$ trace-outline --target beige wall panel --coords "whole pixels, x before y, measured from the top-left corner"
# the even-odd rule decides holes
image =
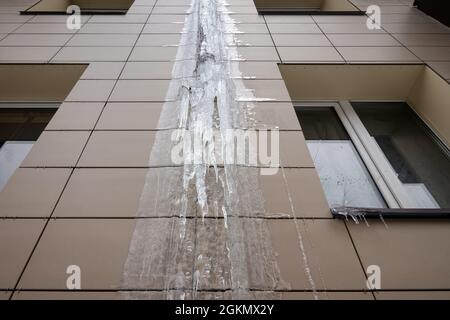
[[[44,0],[39,2],[35,5],[26,11],[32,12],[39,11],[66,11],[67,7],[71,5],[71,1],[69,0]]]
[[[279,65],[280,69],[291,97],[293,101],[308,100],[405,100],[409,94],[417,78],[424,66],[422,65]]]
[[[31,64],[27,65],[13,64],[2,64],[0,67],[0,101],[53,101],[58,102],[64,100],[80,77],[84,71],[87,65],[37,65]]]
[[[133,4],[134,0],[42,0],[35,5],[26,10],[28,12],[49,12],[53,11],[58,12],[66,12],[68,6],[72,5],[76,5],[85,10],[88,9],[127,9]]]
[[[450,146],[450,126],[448,125],[450,122],[450,85],[443,79],[440,77],[428,67],[423,69],[421,75],[415,83],[407,100],[408,103],[448,146]]]
[[[324,11],[358,11],[358,9],[347,0],[254,0],[255,5],[259,9],[265,9],[269,8],[280,9],[312,9]]]
[[[255,5],[258,9],[265,8],[320,8],[322,4],[322,0],[254,0]]]
[[[323,0],[322,2],[321,11],[358,11],[358,9],[352,4],[349,1],[345,0]]]

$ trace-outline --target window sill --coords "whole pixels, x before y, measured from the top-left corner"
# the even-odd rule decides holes
[[[331,208],[331,212],[334,218],[345,219],[349,218],[358,220],[361,219],[380,219],[381,216],[384,219],[445,219],[450,218],[450,209],[429,209],[419,208],[415,209],[393,208],[367,208],[345,207],[341,207],[337,208]]]

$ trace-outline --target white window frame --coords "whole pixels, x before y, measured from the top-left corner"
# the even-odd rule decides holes
[[[348,99],[337,102],[293,102],[295,107],[332,107],[335,111],[346,130],[351,140],[375,183],[389,208],[415,208],[414,202],[399,179],[397,174],[376,142],[371,136],[365,127]],[[385,102],[401,102],[399,101],[382,101]]]

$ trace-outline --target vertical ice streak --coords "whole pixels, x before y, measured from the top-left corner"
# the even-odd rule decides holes
[[[185,23],[173,70],[173,76],[159,122],[159,127],[167,129],[188,129],[183,131],[162,130],[157,133],[149,161],[151,166],[159,166],[148,171],[137,215],[137,221],[124,271],[123,282],[125,288],[149,290],[163,288],[168,299],[196,298],[202,290],[216,290],[229,292],[231,298],[251,298],[251,289],[271,291],[287,285],[282,281],[271,242],[270,234],[264,216],[264,200],[258,184],[259,169],[220,162],[228,152],[233,152],[225,139],[227,130],[234,128],[246,129],[252,126],[251,110],[254,102],[259,100],[245,86],[242,80],[234,76],[238,56],[236,48],[226,45],[235,30],[224,0],[192,0],[190,12],[186,17]],[[174,145],[182,143],[184,163],[176,166],[168,159]],[[194,141],[200,142],[202,151],[194,147]]]

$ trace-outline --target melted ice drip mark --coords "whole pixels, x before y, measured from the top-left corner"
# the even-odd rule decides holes
[[[125,287],[149,289],[157,287],[162,277],[168,299],[183,299],[188,297],[189,290],[195,298],[199,289],[218,286],[223,289],[231,289],[232,298],[250,298],[250,283],[267,286],[268,291],[283,284],[270,240],[270,233],[264,220],[244,219],[239,216],[257,217],[257,213],[264,213],[263,200],[257,177],[258,170],[227,164],[219,169],[214,158],[216,153],[226,154],[227,144],[214,141],[212,131],[219,130],[222,134],[230,128],[248,128],[253,122],[251,110],[256,99],[246,87],[241,79],[231,78],[231,74],[240,74],[234,58],[238,56],[236,48],[226,46],[225,31],[233,31],[233,22],[227,12],[223,0],[192,0],[190,13],[186,19],[180,44],[195,43],[195,45],[179,45],[172,78],[166,97],[176,97],[175,102],[167,102],[162,109],[158,127],[188,129],[194,139],[198,139],[206,152],[207,161],[193,162],[202,157],[185,136],[185,130],[178,131],[177,141],[182,142],[185,164],[176,168],[148,171],[138,210],[138,217],[156,216],[179,217],[170,219],[138,219],[126,264],[124,274]],[[169,153],[173,143],[164,132],[160,131],[156,133],[149,164],[156,164]],[[194,226],[188,217],[196,216],[196,206],[200,211],[203,219]],[[240,94],[245,92],[249,102],[242,103]],[[220,216],[220,212],[224,218],[216,222],[210,216]],[[208,230],[210,223],[216,223],[214,231]],[[189,267],[194,260],[194,268]]]
[[[309,261],[305,249],[303,236],[297,221],[296,214],[291,195],[288,185],[286,176],[283,165],[281,169],[284,182],[287,187],[288,198],[289,200],[291,211],[296,229],[297,234],[298,238],[298,242],[300,251],[303,261],[305,274],[308,280],[313,291],[314,299],[317,300],[319,299],[315,282],[312,276],[311,269],[309,265]]]
[[[367,227],[371,227],[370,226],[363,211],[357,209],[353,209],[349,210],[347,207],[347,209],[333,208],[333,212],[344,217],[346,221],[349,221],[349,216],[355,224],[360,224],[360,221],[364,221]],[[383,223],[387,226],[381,214],[380,213],[380,218]]]

